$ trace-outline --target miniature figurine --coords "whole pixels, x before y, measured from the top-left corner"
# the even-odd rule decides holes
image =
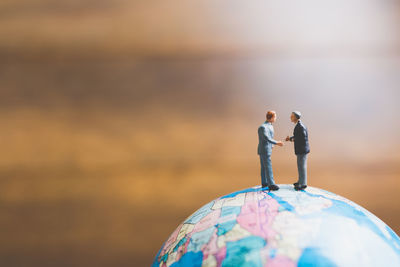
[[[307,155],[310,151],[308,139],[308,132],[306,126],[302,123],[300,119],[302,114],[298,111],[293,111],[290,118],[292,122],[296,124],[293,132],[293,136],[289,137],[289,136],[286,137],[286,141],[294,141],[294,145],[295,153],[297,157],[298,177],[298,181],[293,184],[296,191],[301,190],[307,188]]]
[[[272,124],[276,121],[276,111],[268,111],[266,115],[266,120],[258,129],[259,144],[258,145],[258,155],[260,156],[261,172],[261,183],[263,188],[268,187],[269,189],[274,191],[279,190],[279,186],[275,184],[273,177],[272,165],[271,160],[272,149],[274,145],[283,146],[283,141],[277,141],[273,139],[274,135],[274,129]]]

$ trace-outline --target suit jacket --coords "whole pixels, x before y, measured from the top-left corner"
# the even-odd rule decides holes
[[[274,130],[272,125],[270,122],[266,121],[258,128],[258,138],[259,136],[258,153],[260,155],[271,155],[273,146],[277,143],[277,141],[273,139],[274,135]]]
[[[308,133],[307,129],[304,124],[300,121],[296,124],[296,125],[294,129],[293,136],[289,138],[292,142],[294,140],[295,155],[302,154],[306,154],[310,152],[310,149],[308,139]]]

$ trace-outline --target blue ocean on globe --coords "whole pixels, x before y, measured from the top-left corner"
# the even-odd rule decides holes
[[[300,266],[320,266],[367,267],[371,266],[396,267],[400,266],[400,237],[381,220],[364,208],[345,198],[330,192],[314,187],[308,187],[304,190],[295,191],[292,185],[280,185],[280,190],[270,192],[257,186],[225,195],[206,204],[183,221],[164,243],[154,259],[152,267],[203,266],[217,267],[238,266],[266,266],[270,267],[281,266],[289,267]]]

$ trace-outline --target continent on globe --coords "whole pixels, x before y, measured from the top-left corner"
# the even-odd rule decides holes
[[[345,198],[324,190],[309,186],[306,191],[296,191],[292,185],[280,185],[280,191],[268,192],[257,186],[229,194],[212,201],[199,209],[178,226],[161,248],[155,258],[152,266],[168,267],[185,266],[307,266],[386,266],[400,266],[400,239],[389,226],[364,208]]]

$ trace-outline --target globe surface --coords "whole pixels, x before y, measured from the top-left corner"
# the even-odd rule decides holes
[[[362,207],[345,198],[324,190],[313,187],[300,191],[295,191],[292,185],[280,185],[280,190],[270,192],[257,186],[229,194],[212,201],[199,209],[178,226],[161,248],[155,258],[152,266],[293,266],[400,266],[400,238],[385,223]]]

